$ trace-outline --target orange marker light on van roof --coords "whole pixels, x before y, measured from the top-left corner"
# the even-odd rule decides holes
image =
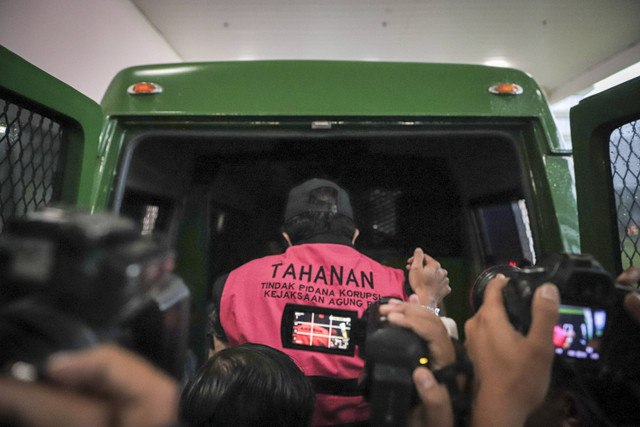
[[[141,82],[131,85],[127,90],[127,92],[132,95],[149,94],[156,94],[162,92],[162,87],[158,84],[147,82]]]
[[[499,83],[489,88],[489,92],[493,94],[502,95],[518,95],[523,93],[523,88],[515,83]]]

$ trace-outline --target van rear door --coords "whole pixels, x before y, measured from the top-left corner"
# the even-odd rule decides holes
[[[28,212],[53,203],[87,206],[91,205],[94,177],[99,168],[98,139],[103,123],[102,109],[97,103],[1,46],[0,47],[0,233],[9,217],[22,216]]]
[[[574,153],[581,250],[594,256],[608,271],[617,274],[631,265],[640,266],[640,187],[640,102],[640,77],[583,100],[570,113]]]

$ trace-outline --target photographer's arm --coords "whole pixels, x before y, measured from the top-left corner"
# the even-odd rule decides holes
[[[499,275],[488,284],[483,303],[479,311],[465,325],[467,351],[475,370],[474,398],[472,409],[472,423],[476,426],[518,426],[523,424],[528,414],[544,400],[549,384],[554,353],[552,340],[553,328],[558,318],[559,293],[555,285],[545,284],[536,290],[532,304],[532,322],[528,335],[524,336],[517,332],[510,323],[503,304],[502,289],[508,281],[503,275]]]
[[[409,281],[412,289],[419,298],[421,304],[432,308],[436,308],[443,298],[451,292],[447,270],[443,269],[438,261],[423,252],[421,248],[416,248],[412,257],[408,259],[406,268],[409,272]]]
[[[0,379],[0,419],[6,416],[25,425],[70,426],[167,426],[176,424],[179,387],[175,381],[138,356],[113,345],[103,345],[92,349],[58,355],[50,359],[45,368],[49,383],[26,383],[7,378]]]

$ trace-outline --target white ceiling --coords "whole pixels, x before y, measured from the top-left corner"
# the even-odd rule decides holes
[[[335,0],[131,0],[183,61],[271,59],[313,59],[477,63],[500,60],[532,74],[544,88],[550,100],[554,101],[588,87],[597,81],[640,60],[640,0]]]

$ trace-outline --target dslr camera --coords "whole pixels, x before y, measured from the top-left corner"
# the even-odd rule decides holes
[[[142,355],[179,381],[184,378],[190,313],[189,290],[179,278],[171,274],[174,264],[174,255],[166,245],[140,235],[138,228],[132,221],[112,214],[102,213],[91,215],[83,210],[50,207],[7,222],[0,240],[0,340],[3,344],[0,353],[0,368],[7,372],[20,361],[38,368],[52,353],[89,347],[105,341],[115,342]]]
[[[526,335],[531,323],[531,302],[536,288],[547,282],[557,285],[561,296],[560,319],[554,333],[554,342],[557,354],[577,359],[596,360],[600,359],[600,349],[609,311],[614,305],[614,283],[610,275],[590,255],[558,254],[548,257],[535,266],[520,268],[509,265],[493,266],[479,275],[471,290],[471,305],[476,312],[482,303],[487,283],[500,273],[510,279],[503,291],[504,304],[509,318],[515,329]]]
[[[358,346],[358,356],[365,360],[365,373],[359,385],[361,392],[371,403],[371,426],[400,426],[407,425],[410,409],[418,400],[412,378],[413,369],[422,365],[428,366],[429,355],[427,343],[408,329],[389,324],[379,313],[379,305],[388,302],[389,298],[382,298],[367,309],[359,319],[357,311],[345,310],[294,304],[287,304],[283,313],[281,325],[282,347],[345,356],[354,356]]]
[[[581,393],[586,393],[585,400],[591,400],[608,421],[618,425],[640,425],[640,413],[636,410],[640,400],[640,365],[636,359],[640,351],[640,328],[623,309],[623,299],[633,288],[615,283],[612,276],[590,255],[574,254],[553,254],[534,266],[521,268],[505,265],[491,267],[479,275],[471,291],[470,300],[472,308],[476,311],[481,307],[487,283],[498,274],[504,274],[509,280],[502,292],[506,312],[514,328],[526,335],[531,325],[531,302],[536,288],[547,282],[555,284],[560,292],[559,320],[554,328],[553,341],[556,356],[553,376],[562,376],[553,380],[560,384],[570,376],[572,384],[578,383]]]

